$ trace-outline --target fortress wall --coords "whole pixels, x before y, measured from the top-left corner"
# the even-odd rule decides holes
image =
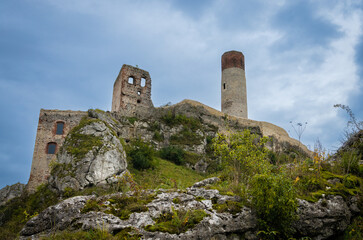
[[[49,163],[54,160],[56,160],[56,154],[59,150],[63,143],[67,135],[72,128],[78,125],[81,119],[85,116],[87,116],[87,112],[80,111],[58,110],[49,110],[41,109],[40,112],[33,156],[30,177],[27,186],[27,190],[30,192],[34,192],[39,185],[46,182],[49,176],[50,172]],[[49,143],[55,144],[55,154],[50,154],[48,153]],[[57,132],[57,123],[63,123],[63,130],[61,133]]]

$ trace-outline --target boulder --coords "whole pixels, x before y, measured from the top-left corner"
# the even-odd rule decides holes
[[[63,146],[60,150],[57,157],[57,162],[53,164],[51,174],[49,181],[50,185],[60,191],[64,191],[68,187],[76,190],[80,190],[88,186],[104,184],[117,181],[117,177],[123,173],[127,167],[126,155],[122,145],[113,130],[103,121],[92,119],[80,124],[80,126],[73,129],[66,139]]]
[[[21,195],[26,185],[21,183],[17,183],[10,186],[8,185],[1,189],[0,190],[0,206],[4,205],[6,202],[12,199]]]
[[[304,236],[308,236],[312,238],[317,240],[326,239],[338,233],[342,232],[346,229],[350,222],[351,214],[350,210],[347,204],[341,196],[332,196],[330,195],[314,203],[303,200],[298,199],[298,205],[299,203],[298,211],[299,219],[292,225],[300,235]]]

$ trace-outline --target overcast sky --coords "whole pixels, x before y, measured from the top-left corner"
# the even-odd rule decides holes
[[[152,99],[156,107],[170,102],[176,103],[186,99],[197,100],[220,111],[221,56],[225,51],[234,50],[242,51],[245,56],[249,118],[273,123],[289,131],[292,137],[297,137],[289,122],[308,122],[301,141],[312,148],[318,137],[326,149],[333,150],[337,148],[348,118],[344,111],[333,108],[336,103],[349,105],[359,119],[363,119],[363,1],[326,0],[316,1],[252,0],[248,1],[216,0],[154,0],[137,1],[105,0],[55,0],[3,0],[0,5],[0,188],[18,182],[26,183],[29,177],[39,113],[40,109],[85,110],[90,108],[111,109],[113,84],[123,64],[136,65],[150,73],[152,80]]]

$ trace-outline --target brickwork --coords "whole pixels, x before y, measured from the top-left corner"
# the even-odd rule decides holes
[[[37,186],[41,184],[46,182],[48,178],[50,173],[49,164],[52,160],[56,160],[56,154],[59,149],[62,145],[67,135],[72,128],[79,124],[82,117],[87,116],[87,112],[77,111],[46,110],[42,109],[41,108],[40,113],[33,156],[31,171],[29,179],[27,186],[27,190],[31,192],[35,191]],[[48,143],[56,143],[56,147],[55,154],[48,154]],[[57,125],[58,121],[64,123],[62,134],[57,134]]]
[[[235,67],[245,70],[244,54],[243,56],[242,52],[234,51],[230,51],[225,53],[222,55],[222,62],[221,67],[222,65],[222,71],[225,69]]]
[[[221,92],[221,109],[223,113],[237,117],[248,118],[247,107],[247,98],[246,83],[245,70],[244,55],[240,52],[234,51],[230,51],[223,54],[221,60],[222,71]]]
[[[151,80],[150,76],[148,72],[139,68],[124,64],[114,84],[112,104],[112,111],[117,112],[121,110],[125,110],[130,114],[135,114],[137,108],[144,108],[146,109],[153,108],[153,104],[151,100]]]

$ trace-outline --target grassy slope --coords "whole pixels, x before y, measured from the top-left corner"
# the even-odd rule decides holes
[[[175,188],[184,189],[191,186],[196,182],[200,181],[205,177],[192,170],[182,166],[176,165],[173,163],[163,159],[159,158],[154,158],[154,169],[149,169],[141,171],[134,169],[130,164],[128,169],[134,176],[135,181],[144,189],[152,189],[163,188],[168,189]]]

